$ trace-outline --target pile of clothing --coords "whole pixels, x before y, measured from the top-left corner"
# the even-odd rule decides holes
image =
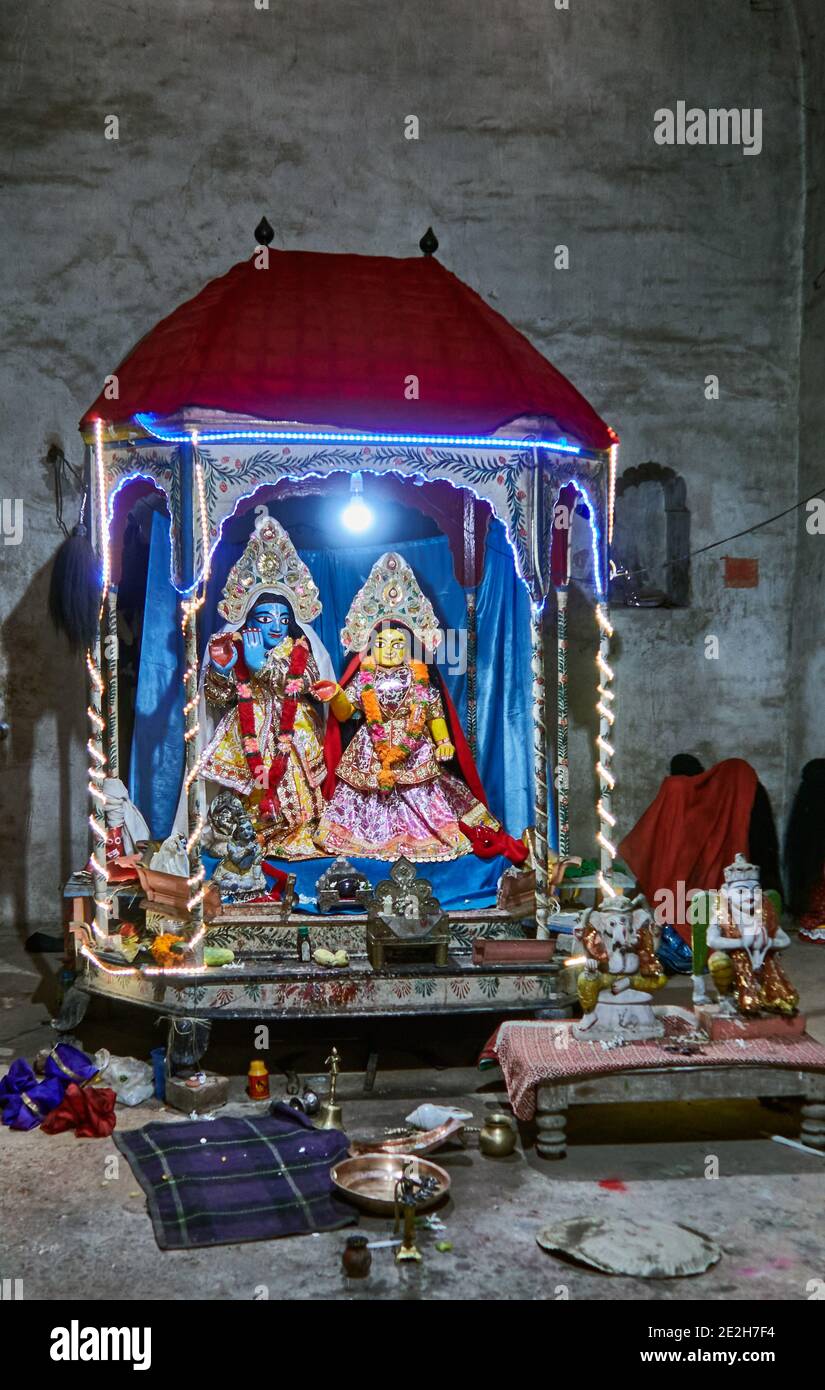
[[[99,1063],[69,1043],[58,1043],[45,1055],[41,1078],[24,1058],[14,1061],[0,1083],[0,1104],[3,1125],[16,1130],[30,1130],[39,1126],[51,1135],[73,1129],[78,1137],[107,1137],[115,1129],[115,1091],[107,1087],[90,1087],[99,1075]]]

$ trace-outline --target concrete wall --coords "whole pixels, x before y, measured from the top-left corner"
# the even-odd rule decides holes
[[[795,500],[803,220],[799,42],[790,5],[686,0],[631,6],[608,0],[511,0],[506,6],[447,0],[436,6],[368,0],[274,0],[262,11],[250,0],[143,0],[57,5],[51,0],[6,0],[2,14],[3,356],[0,402],[0,496],[24,501],[24,544],[0,547],[3,709],[13,734],[0,748],[2,908],[22,925],[54,920],[59,881],[84,858],[84,702],[80,678],[48,627],[44,606],[48,567],[59,539],[45,454],[52,440],[80,461],[76,421],[125,351],[166,312],[251,250],[253,226],[266,211],[282,247],[414,255],[420,234],[432,222],[444,262],[519,326],[573,380],[623,436],[622,466],[654,459],[687,476],[695,546],[740,529]],[[752,758],[778,802],[785,792],[788,621],[796,526],[785,521],[729,548],[760,560],[760,588],[736,592],[721,587],[721,550],[695,562],[690,610],[619,614],[618,808],[625,827],[653,794],[672,751],[688,747],[710,759],[738,752]],[[733,148],[665,148],[653,142],[653,112],[683,99],[698,106],[761,107],[765,142],[757,158]],[[591,830],[591,619],[575,604],[584,687],[572,697],[577,847]],[[814,398],[815,328],[809,315],[802,396]],[[554,247],[569,245],[571,269],[554,270]],[[719,375],[720,401],[704,399],[704,378]],[[119,116],[119,141],[103,139],[106,115]],[[408,114],[420,117],[420,140],[403,138]],[[703,657],[706,635],[719,636],[719,660]]]
[[[804,58],[804,84],[802,92],[805,150],[804,258],[802,278],[802,312],[800,346],[799,420],[799,498],[825,492],[825,260],[825,48],[823,41],[822,9],[816,0],[798,0],[800,41]],[[825,528],[820,517],[802,507],[796,521],[796,565],[790,649],[789,728],[788,771],[791,788],[796,784],[800,767],[811,758],[825,756],[825,552]]]

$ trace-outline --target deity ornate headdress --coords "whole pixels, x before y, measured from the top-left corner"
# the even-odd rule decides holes
[[[229,623],[240,622],[247,614],[253,601],[264,592],[283,597],[289,602],[297,619],[304,624],[310,623],[323,611],[318,589],[306,565],[299,557],[287,533],[275,518],[263,513],[256,521],[253,533],[243,553],[230,571],[218,611]]]
[[[731,885],[739,883],[759,883],[761,878],[759,866],[750,863],[741,852],[736,854],[735,858],[732,864],[724,868],[724,879],[725,885]]]
[[[604,899],[601,904],[601,911],[606,912],[622,914],[632,913],[639,905],[638,901],[633,901],[623,894],[614,894],[614,896]]]
[[[354,598],[341,633],[341,644],[348,650],[361,653],[367,648],[373,631],[380,625],[399,625],[409,630],[427,652],[433,653],[439,645],[442,634],[432,605],[423,592],[409,564],[397,552],[386,552],[374,565],[367,580]]]

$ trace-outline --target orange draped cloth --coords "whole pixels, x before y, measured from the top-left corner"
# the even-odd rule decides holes
[[[619,853],[636,877],[650,905],[656,907],[656,894],[666,889],[673,894],[674,905],[680,903],[679,884],[683,884],[684,895],[692,889],[717,889],[722,885],[724,868],[732,862],[737,852],[748,853],[750,821],[758,779],[755,771],[744,759],[726,759],[703,773],[693,776],[670,776],[664,779],[657,796],[619,847]],[[690,942],[690,927],[676,920],[672,924],[685,941]]]

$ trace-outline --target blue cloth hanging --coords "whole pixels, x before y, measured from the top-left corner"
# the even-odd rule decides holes
[[[430,881],[434,894],[444,910],[469,910],[494,905],[498,880],[510,864],[504,856],[484,861],[472,854],[453,861],[416,864],[417,875]],[[311,915],[317,915],[316,886],[320,877],[335,861],[330,857],[290,862],[269,857],[266,861],[295,876],[295,908]],[[389,877],[393,863],[352,856],[349,861],[357,872],[367,878],[372,886]],[[204,853],[202,857],[207,879],[211,879],[218,862],[213,856]],[[348,916],[345,910],[324,919],[330,921]]]
[[[488,530],[483,576],[477,592],[477,764],[492,810],[512,835],[519,837],[525,828],[534,824],[533,725],[530,622],[530,602],[527,590],[515,572],[514,557],[503,525],[494,519]],[[548,778],[548,819],[550,843],[555,847],[557,840],[552,797]]]
[[[144,616],[129,775],[130,796],[146,818],[153,839],[163,839],[170,833],[176,813],[184,768],[184,748],[183,687],[184,655],[179,610],[179,597],[170,579],[171,546],[168,515],[155,511],[152,520]]]

